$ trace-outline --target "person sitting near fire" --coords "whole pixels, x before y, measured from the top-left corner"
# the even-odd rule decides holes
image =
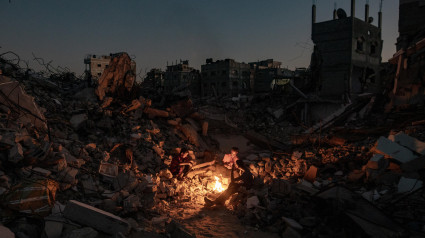
[[[242,160],[237,160],[235,165],[234,163],[232,167],[231,178],[231,182],[228,187],[224,192],[220,194],[218,198],[213,201],[209,199],[206,197],[204,197],[205,205],[207,206],[220,205],[224,205],[224,204],[229,197],[233,194],[239,191],[240,188],[243,187],[247,190],[248,190],[252,187],[254,179],[252,174],[249,169],[243,162]],[[235,167],[240,170],[241,170],[242,173],[240,177],[234,178],[234,173]]]
[[[231,169],[232,169],[233,165],[237,164],[236,163],[239,159],[237,156],[237,155],[239,151],[238,147],[232,147],[231,149],[231,153],[229,154],[225,154],[224,158],[223,159],[223,164],[226,168]]]
[[[180,180],[184,178],[191,169],[192,165],[191,159],[190,159],[188,150],[186,148],[182,148],[179,154],[173,157],[169,168],[170,172],[174,175],[172,176],[175,177]]]

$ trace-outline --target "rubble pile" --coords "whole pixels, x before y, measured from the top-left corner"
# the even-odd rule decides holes
[[[319,134],[292,135],[306,129],[291,125],[275,107],[264,114],[264,105],[245,101],[234,102],[225,107],[231,111],[209,105],[196,109],[189,98],[181,98],[170,103],[151,101],[158,95],[141,95],[131,73],[128,54],[119,54],[111,59],[111,66],[105,70],[96,88],[89,87],[85,81],[67,75],[55,75],[48,78],[31,75],[27,77],[18,72],[0,76],[0,158],[1,234],[20,237],[126,237],[149,236],[192,237],[203,233],[183,228],[187,220],[176,218],[173,214],[185,209],[208,215],[208,209],[204,208],[204,197],[216,197],[230,184],[230,170],[225,169],[220,162],[224,151],[218,151],[218,142],[209,136],[213,124],[221,123],[228,132],[239,132],[255,144],[262,145],[239,156],[247,164],[254,177],[253,189],[240,191],[232,196],[225,205],[230,214],[236,215],[245,225],[284,237],[323,237],[346,236],[421,237],[425,227],[424,182],[425,137],[424,116],[420,115],[391,131],[386,127],[375,129],[373,133],[367,128],[358,128],[368,123],[355,123],[349,126],[355,128],[356,132],[344,136],[341,130],[329,130]],[[190,158],[195,163],[184,179],[178,181],[168,169],[172,159],[183,147],[188,148]],[[386,118],[385,126],[396,124],[407,115],[399,112],[398,116]],[[252,119],[242,119],[250,114]],[[270,126],[278,128],[275,132]]]

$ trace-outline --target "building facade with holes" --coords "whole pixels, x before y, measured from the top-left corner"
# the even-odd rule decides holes
[[[220,60],[214,61],[209,57],[204,65],[201,65],[201,73],[202,77],[201,88],[201,95],[204,97],[212,96],[221,97],[235,97],[242,94],[247,94],[251,92],[251,84],[253,73],[249,64],[245,63],[236,62],[235,60],[231,59]]]
[[[381,12],[378,13],[378,21],[377,26],[369,15],[369,6],[365,5],[365,19],[362,20],[355,17],[355,1],[352,0],[351,16],[348,16],[343,9],[334,10],[333,19],[322,22],[316,22],[315,4],[313,5],[312,18],[312,40],[314,44],[314,50],[310,67],[319,95],[330,97],[341,98],[341,95],[350,96],[367,92],[377,92],[380,88],[380,81],[379,74],[381,62],[381,55],[383,42],[381,36]]]

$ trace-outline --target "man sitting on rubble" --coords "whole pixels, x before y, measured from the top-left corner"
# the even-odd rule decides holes
[[[180,180],[189,172],[192,165],[190,158],[191,157],[188,157],[189,152],[186,148],[182,148],[179,154],[178,155],[173,157],[169,169],[173,176]]]
[[[239,151],[238,147],[232,147],[231,152],[230,154],[225,154],[224,158],[223,159],[223,164],[226,168],[231,169],[232,169],[233,165],[237,164],[236,163],[239,159],[237,156],[237,155]]]
[[[249,169],[243,162],[242,160],[237,160],[236,162],[236,166],[234,164],[232,167],[231,178],[231,182],[228,187],[217,199],[213,201],[209,199],[206,196],[204,199],[206,207],[207,206],[220,205],[224,205],[225,201],[233,194],[239,191],[240,188],[243,187],[247,190],[248,190],[252,187],[253,183],[253,176]],[[237,167],[242,173],[240,177],[234,178],[233,172],[234,172],[235,167]]]

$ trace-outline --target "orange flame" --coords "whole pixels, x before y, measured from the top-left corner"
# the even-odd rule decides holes
[[[215,187],[214,185],[213,191],[222,192],[225,190],[223,187],[221,182],[220,182],[218,177],[216,176],[214,176],[215,180],[216,180],[215,183]]]

